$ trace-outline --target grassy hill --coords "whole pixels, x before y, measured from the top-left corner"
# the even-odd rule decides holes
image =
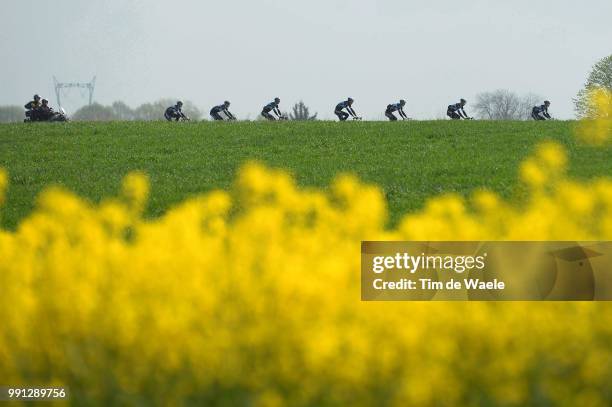
[[[579,145],[572,135],[573,122],[485,122],[415,121],[394,123],[380,122],[300,122],[186,123],[140,122],[0,125],[0,165],[10,172],[10,184],[7,203],[1,211],[2,225],[11,228],[32,209],[37,194],[48,184],[59,184],[95,201],[116,193],[121,179],[128,171],[139,169],[148,173],[152,181],[152,195],[147,214],[155,216],[186,197],[216,188],[229,188],[238,167],[247,160],[258,160],[271,166],[289,168],[301,185],[325,187],[338,172],[351,172],[368,182],[377,184],[385,190],[393,222],[402,214],[422,206],[427,197],[444,192],[467,193],[478,187],[488,187],[508,197],[516,191],[517,166],[538,141],[549,138],[562,142],[570,153],[570,174],[579,178],[612,174],[612,147],[596,148]]]

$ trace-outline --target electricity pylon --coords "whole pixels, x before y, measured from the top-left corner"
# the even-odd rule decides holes
[[[84,83],[79,83],[75,82],[69,83],[63,82],[59,82],[54,75],[53,77],[54,85],[57,101],[58,107],[61,107],[61,89],[76,88],[87,89],[89,93],[89,105],[93,104],[93,97],[95,86],[96,79],[95,75],[90,82]]]

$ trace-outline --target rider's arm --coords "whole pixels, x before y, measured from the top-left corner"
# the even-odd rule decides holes
[[[355,112],[352,108],[353,107],[347,106],[347,110],[352,116],[353,117],[357,117],[356,113]]]
[[[400,108],[399,111],[400,116],[404,119],[408,119],[408,118],[403,109],[404,108]]]

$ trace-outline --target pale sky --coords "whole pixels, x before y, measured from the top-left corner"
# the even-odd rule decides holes
[[[97,75],[95,100],[106,105],[120,99],[132,106],[164,97],[191,100],[208,114],[209,108],[227,99],[232,102],[231,110],[240,118],[255,118],[262,106],[277,96],[281,98],[281,110],[289,110],[290,105],[301,99],[323,118],[332,118],[335,103],[353,96],[357,112],[370,119],[380,119],[386,105],[402,98],[407,99],[406,111],[410,117],[425,119],[443,116],[447,105],[463,97],[468,100],[467,112],[477,93],[502,88],[522,93],[535,93],[552,101],[551,113],[558,118],[573,118],[572,99],[583,84],[590,69],[597,60],[612,53],[612,0],[569,1],[487,0],[456,1],[358,0],[240,0],[226,1],[96,0],[2,0],[0,7],[0,104],[25,104],[34,93],[41,93],[56,105],[51,76],[63,81],[87,81]],[[85,102],[76,89],[65,98],[68,111]]]

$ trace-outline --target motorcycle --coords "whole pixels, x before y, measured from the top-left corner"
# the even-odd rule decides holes
[[[68,122],[69,120],[65,111],[63,108],[60,108],[58,112],[53,111],[51,115],[48,119],[47,121],[52,122]]]
[[[29,110],[25,112],[25,117],[24,122],[68,122],[69,120],[67,115],[64,109],[60,107],[59,111],[51,111],[47,113],[43,113],[37,110]]]

